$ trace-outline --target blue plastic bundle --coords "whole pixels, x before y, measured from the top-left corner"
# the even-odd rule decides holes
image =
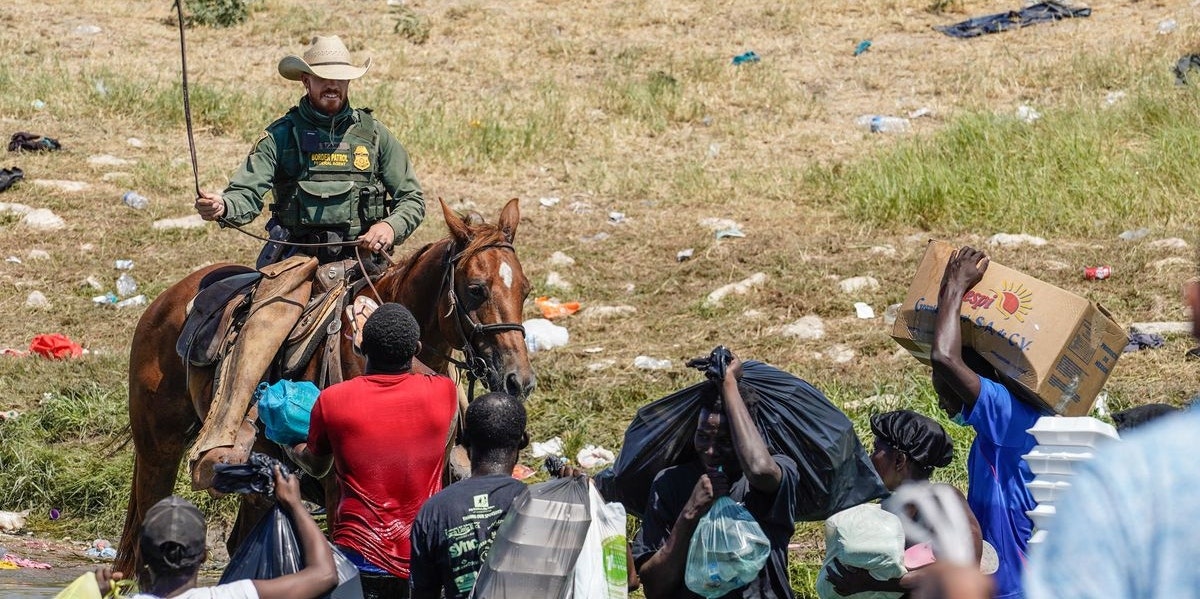
[[[277,443],[290,446],[303,442],[307,439],[310,422],[311,411],[320,392],[314,384],[308,381],[297,381],[281,380],[271,385],[261,383],[255,393],[259,417],[264,425],[267,438]]]

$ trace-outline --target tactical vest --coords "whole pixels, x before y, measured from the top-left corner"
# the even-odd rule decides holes
[[[274,193],[275,202],[269,207],[277,221],[294,233],[315,230],[335,230],[349,236],[356,236],[388,215],[386,189],[376,174],[379,151],[374,119],[367,110],[357,110],[358,121],[352,124],[340,138],[324,140],[320,131],[299,117],[294,107],[270,129],[276,143],[278,161]]]

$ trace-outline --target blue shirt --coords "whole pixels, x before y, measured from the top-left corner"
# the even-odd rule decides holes
[[[1200,597],[1200,465],[1195,460],[1196,440],[1200,435],[1200,412],[1191,411],[1169,416],[1134,432],[1120,442],[1108,445],[1071,480],[1071,486],[1058,505],[1053,527],[1044,543],[1034,548],[1026,577],[1027,596],[1033,599],[1121,598],[1130,599],[1187,599]]]
[[[1034,525],[1025,512],[1037,507],[1025,484],[1034,478],[1023,457],[1037,444],[1035,438],[1027,432],[1042,414],[1039,410],[1014,398],[1009,390],[995,381],[980,377],[980,393],[973,407],[964,411],[966,422],[977,432],[968,457],[968,503],[980,525],[983,539],[995,548],[1000,564],[994,575],[997,599],[1017,599],[1021,597],[1021,575],[1025,560],[1027,544]]]

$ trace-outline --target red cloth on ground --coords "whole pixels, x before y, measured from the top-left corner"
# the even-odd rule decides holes
[[[446,443],[458,407],[457,390],[448,377],[417,374],[383,375],[365,375],[323,389],[312,411],[308,440],[309,451],[316,455],[332,455],[342,498],[334,511],[333,543],[353,548],[373,564],[403,579],[409,576],[411,526],[424,502],[441,489]]]
[[[54,359],[76,358],[82,356],[82,347],[64,335],[59,333],[37,335],[33,339],[30,346],[30,352],[49,358]]]

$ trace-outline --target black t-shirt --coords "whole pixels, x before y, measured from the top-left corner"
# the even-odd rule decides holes
[[[792,517],[799,475],[796,463],[789,456],[773,455],[774,459],[781,469],[782,475],[780,486],[774,494],[766,494],[752,488],[744,476],[732,483],[730,497],[735,501],[743,504],[756,520],[770,541],[770,552],[766,565],[753,583],[726,595],[720,599],[789,599],[793,597],[787,574],[787,546],[794,532]],[[698,480],[706,472],[699,460],[665,469],[657,475],[652,485],[644,519],[633,543],[634,561],[639,567],[656,553],[666,542],[677,519],[687,502]],[[686,599],[701,598],[681,583],[677,596]]]
[[[411,536],[411,585],[413,589],[437,591],[444,588],[446,599],[467,598],[502,520],[515,499],[527,491],[527,485],[507,475],[489,475],[468,478],[450,485],[432,497],[422,506],[413,525]]]

